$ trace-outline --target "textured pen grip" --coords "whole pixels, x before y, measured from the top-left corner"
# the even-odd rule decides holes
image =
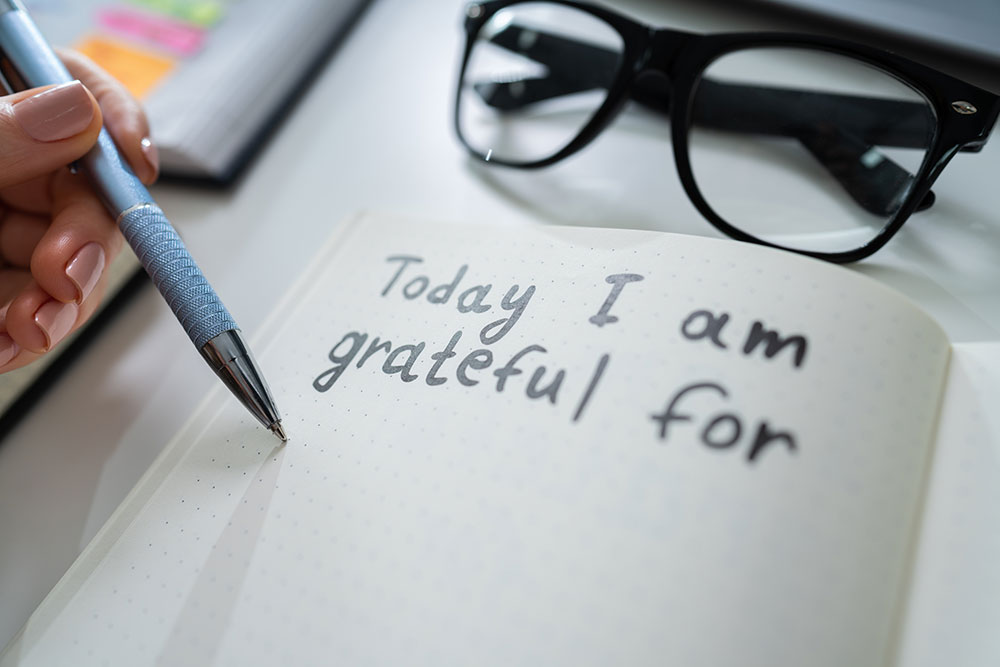
[[[161,210],[152,204],[135,207],[125,212],[118,221],[121,230],[144,268],[195,345],[199,349],[212,338],[224,331],[238,329],[235,322],[199,269],[180,238]]]

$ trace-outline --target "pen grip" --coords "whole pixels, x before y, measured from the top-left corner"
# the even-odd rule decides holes
[[[182,241],[161,210],[152,203],[128,209],[120,218],[118,225],[143,266],[196,347],[200,349],[210,340],[221,333],[239,328],[196,264]]]

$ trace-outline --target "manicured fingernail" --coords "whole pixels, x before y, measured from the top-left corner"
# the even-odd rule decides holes
[[[90,125],[94,117],[94,108],[90,97],[83,85],[77,80],[50,89],[20,101],[13,105],[13,115],[27,134],[38,141],[47,142],[62,140],[80,133]]]
[[[78,291],[77,303],[81,303],[90,295],[101,276],[105,265],[105,253],[100,244],[93,242],[86,245],[77,252],[66,266],[65,273],[75,285]]]
[[[141,149],[147,164],[151,167],[153,176],[157,175],[159,168],[159,161],[158,150],[156,146],[149,137],[144,137],[140,142]]]
[[[78,317],[78,306],[74,303],[64,303],[54,300],[49,300],[36,311],[34,318],[36,323],[46,338],[46,350],[50,349],[63,339],[72,327]]]
[[[6,334],[0,332],[0,367],[11,361],[16,356],[20,349],[18,345]]]

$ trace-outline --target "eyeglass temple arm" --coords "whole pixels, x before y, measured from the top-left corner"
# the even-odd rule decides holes
[[[928,141],[920,118],[924,108],[918,103],[716,82],[702,78],[691,117],[700,125],[721,130],[776,136],[794,137],[827,169],[862,208],[876,215],[888,216],[896,211],[915,179],[908,171],[887,157],[876,145],[924,149]],[[925,210],[933,204],[936,195],[928,191],[916,209]]]
[[[692,111],[694,119],[702,125],[725,130],[793,137],[801,141],[860,206],[877,215],[887,215],[896,209],[901,191],[914,176],[879,152],[872,143],[904,147],[924,147],[926,139],[915,115],[923,109],[915,103],[721,83],[703,79],[699,87],[698,105]],[[573,39],[509,25],[489,39],[498,46],[523,55],[548,67],[550,75],[513,81],[473,83],[475,89],[487,104],[503,111],[513,111],[546,99],[602,87],[615,76],[619,57],[612,51]],[[665,113],[669,111],[669,100],[661,89],[640,78],[631,91],[632,98],[640,104]],[[827,119],[838,109],[853,116],[838,119],[838,125],[857,128],[835,131]],[[935,199],[931,192],[919,204],[918,211],[928,208]],[[794,101],[795,119],[786,111]],[[827,128],[818,136],[819,125]],[[734,109],[733,100],[740,100]]]
[[[895,212],[915,177],[880,151],[875,144],[899,147],[924,148],[927,140],[922,129],[919,114],[922,110],[921,105],[906,102],[717,82],[703,78],[691,113],[695,122],[702,126],[728,131],[795,138],[828,170],[861,207],[875,215],[888,216]],[[634,98],[641,104],[667,112],[663,94],[639,83]],[[935,200],[934,192],[928,192],[918,205],[918,210],[929,208]]]
[[[492,35],[491,42],[508,50],[525,56],[550,68],[551,76],[493,83],[489,82],[476,83],[475,88],[489,105],[502,110],[517,110],[532,103],[564,95],[605,87],[602,83],[613,80],[617,73],[618,59],[615,53],[594,45],[536,30],[510,25]]]

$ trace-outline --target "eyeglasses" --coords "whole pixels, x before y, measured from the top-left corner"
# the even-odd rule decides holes
[[[933,205],[932,184],[957,151],[979,152],[1000,112],[1000,97],[938,71],[884,51],[834,39],[785,33],[699,34],[649,27],[596,5],[570,1],[495,0],[467,6],[465,21],[467,37],[456,98],[455,129],[469,152],[490,163],[523,168],[546,167],[576,152],[595,138],[630,101],[656,115],[669,118],[675,164],[688,197],[701,214],[720,231],[736,239],[778,247],[836,262],[857,261],[875,252],[895,234],[910,215]]]

